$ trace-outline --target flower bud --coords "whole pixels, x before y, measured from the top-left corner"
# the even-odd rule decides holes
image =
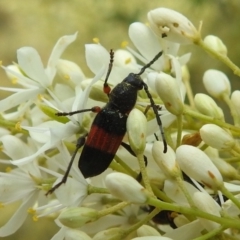
[[[161,236],[159,232],[154,228],[148,225],[142,225],[141,227],[137,229],[137,235],[138,237],[151,236]]]
[[[205,115],[213,117],[220,120],[224,120],[224,116],[223,112],[221,108],[217,106],[216,102],[209,96],[205,94],[199,93],[195,95],[194,100],[195,105],[198,111]]]
[[[145,237],[139,237],[133,238],[130,240],[174,240],[171,238],[159,236],[143,236]]]
[[[221,175],[219,171],[209,158],[204,152],[197,148],[189,145],[182,145],[176,149],[176,160],[178,163],[181,169],[190,177],[196,180],[197,181],[202,183],[210,188],[214,189],[214,190],[222,186],[223,182],[222,176]]]
[[[239,90],[235,90],[235,92],[234,90],[231,96],[231,101],[239,118],[240,118],[240,92]]]
[[[231,88],[229,80],[226,75],[222,72],[217,70],[212,69],[208,69],[204,74],[203,79],[203,83],[205,88],[210,95],[216,98],[221,98],[223,94],[225,94],[230,95],[231,89]]]
[[[194,26],[186,17],[179,13],[173,10],[165,8],[158,8],[148,12],[148,18],[150,26],[155,33],[156,34],[161,37],[166,37],[168,41],[176,42],[182,44],[187,44],[195,42],[199,40],[200,40],[200,34],[196,29]]]
[[[65,236],[64,240],[90,240],[93,239],[86,234],[86,233],[79,230],[73,229],[68,229],[68,227],[65,231]]]
[[[147,195],[143,186],[138,183],[135,179],[125,174],[117,172],[113,172],[115,173],[111,173],[106,176],[105,181],[106,186],[109,190],[112,195],[124,201],[126,201],[136,203],[145,203],[147,200]]]
[[[92,85],[89,95],[89,99],[90,98],[94,100],[104,102],[108,102],[109,99],[107,95],[103,91],[103,81],[98,81]],[[86,79],[88,80],[84,80],[81,82],[81,86],[83,90],[87,88],[91,81],[90,79]]]
[[[226,47],[220,38],[217,37],[212,35],[209,35],[204,38],[204,43],[210,48],[221,54],[226,56],[227,54],[227,49]]]
[[[119,50],[115,51],[114,56],[114,66],[126,68],[128,66],[136,66],[136,60],[132,54],[128,51],[121,49],[117,49]]]
[[[89,222],[94,221],[98,218],[98,211],[95,210],[90,208],[78,207],[73,207],[65,209],[61,212],[58,218],[61,223],[65,226],[71,228],[78,228]]]
[[[145,116],[142,112],[137,109],[133,109],[130,113],[127,119],[127,131],[130,145],[134,153],[138,154],[143,153],[144,149],[145,149],[146,139],[146,131],[147,121]]]
[[[233,137],[226,131],[220,127],[214,124],[205,124],[205,125],[201,127],[200,132],[201,137],[204,142],[210,146],[217,149],[222,150],[231,150],[234,145],[235,145],[235,141]]]
[[[85,76],[80,67],[75,63],[74,62],[62,59],[59,59],[56,66],[57,72],[60,77],[64,80],[70,80],[74,82],[75,84],[79,84],[84,78],[85,80]]]
[[[238,170],[232,166],[232,165],[220,158],[211,158],[211,159],[214,164],[218,169],[222,175],[222,176],[227,178],[231,180],[235,180],[237,178],[238,174]]]
[[[182,114],[183,110],[183,103],[179,84],[178,84],[176,79],[175,79],[169,75],[164,73],[161,73],[157,75],[156,82],[155,81],[156,90],[158,94],[164,103],[165,106],[167,110],[171,113],[175,115],[179,115]]]
[[[220,207],[213,199],[209,194],[201,192],[195,192],[193,196],[193,200],[195,204],[196,207],[201,210],[210,214],[220,217],[220,212],[221,208]],[[209,231],[213,230],[219,227],[220,225],[221,224],[212,221],[200,218],[199,220],[204,228]]]
[[[176,158],[175,153],[171,147],[169,145],[168,147],[168,151],[165,153],[163,153],[163,146],[162,142],[158,141],[155,141],[153,145],[152,152],[153,157],[156,162],[161,169],[167,177],[173,177],[180,176],[180,170],[178,165],[174,158]]]
[[[95,240],[106,240],[110,239],[109,240],[113,238],[113,236],[117,236],[121,231],[121,229],[116,227],[117,228],[112,228],[98,232],[92,239]]]

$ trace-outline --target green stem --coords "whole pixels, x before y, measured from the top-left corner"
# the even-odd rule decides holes
[[[219,126],[227,129],[236,133],[238,133],[238,137],[240,134],[240,128],[233,125],[229,124],[217,119],[202,114],[185,108],[183,114],[186,115],[191,116],[193,117],[201,120],[208,123],[213,123]]]
[[[184,194],[189,204],[192,208],[196,208],[196,207],[192,198],[185,186],[183,181],[181,177],[177,176],[176,179],[178,185]]]
[[[177,133],[177,137],[176,148],[177,148],[181,145],[182,133],[183,124],[182,119],[183,121],[183,115],[181,114],[182,115],[178,115],[177,118],[177,123],[178,127],[177,130],[178,128]]]
[[[153,190],[152,190],[149,179],[147,173],[145,164],[144,157],[143,153],[141,153],[137,155],[137,158],[139,162],[140,170],[142,175],[142,179],[145,187],[149,192],[150,193],[154,196]]]
[[[88,193],[89,195],[93,193],[110,194],[109,193],[108,189],[104,188],[96,187],[89,184],[88,187]]]
[[[227,227],[223,226],[219,227],[221,228],[217,228],[211,231],[206,234],[205,234],[200,237],[192,239],[194,240],[205,240],[210,239],[210,238],[215,236],[219,234],[224,231]]]
[[[100,218],[107,215],[111,214],[118,211],[131,204],[132,203],[126,202],[122,202],[116,205],[105,209],[98,212],[98,218]]]
[[[239,67],[232,62],[227,56],[220,53],[211,48],[207,45],[206,45],[202,39],[194,43],[199,46],[212,56],[213,56],[217,59],[224,63],[226,65],[231,69],[232,69],[233,73],[239,76],[240,76],[240,71]]]
[[[237,200],[239,199],[236,199],[234,195],[226,189],[224,185],[222,185],[219,189],[223,194],[224,195],[229,199],[240,209],[240,201]]]
[[[176,212],[203,218],[219,223],[228,227],[237,228],[235,229],[240,229],[240,221],[236,219],[232,219],[223,217],[218,217],[216,216],[200,210],[177,205],[176,204],[168,203],[161,201],[155,198],[149,198],[147,202],[147,204],[154,206],[160,209],[168,210]]]
[[[222,98],[228,106],[229,108],[234,121],[234,124],[238,126],[240,125],[240,120],[238,115],[233,104],[228,95],[229,94],[224,94],[223,93]]]
[[[155,185],[153,184],[151,184],[151,186],[156,197],[162,200],[162,201],[171,203],[173,202],[172,199],[171,199],[162,191]]]
[[[145,218],[133,225],[127,229],[122,231],[123,232],[118,232],[120,233],[116,236],[113,236],[115,237],[108,239],[111,240],[121,240],[126,238],[128,234],[129,235],[132,232],[136,230],[143,225],[152,219],[155,215],[159,213],[160,210],[156,208],[151,212],[151,213],[146,216],[146,218]]]
[[[120,159],[116,154],[114,158],[115,160],[118,164],[120,164],[128,173],[129,171],[129,174],[135,178],[137,177],[137,173],[131,168],[121,159]]]

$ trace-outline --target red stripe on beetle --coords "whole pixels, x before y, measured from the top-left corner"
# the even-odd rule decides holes
[[[116,153],[121,143],[124,136],[125,135],[120,135],[120,136],[115,134],[106,132],[105,130],[95,125],[92,125],[89,135],[88,134],[87,140],[85,144],[90,147],[95,148],[99,150],[107,153],[114,154]]]

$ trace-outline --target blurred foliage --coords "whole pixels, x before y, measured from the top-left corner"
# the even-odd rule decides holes
[[[52,49],[59,37],[78,31],[78,39],[66,51],[62,57],[74,61],[81,66],[82,69],[89,74],[84,58],[84,44],[91,43],[94,37],[98,37],[103,45],[108,49],[118,49],[123,40],[129,40],[128,35],[128,28],[129,24],[135,21],[147,22],[146,14],[150,10],[159,7],[168,7],[180,12],[190,19],[195,26],[198,27],[199,21],[203,20],[202,37],[210,34],[215,35],[221,38],[228,48],[230,58],[239,66],[240,62],[239,56],[240,50],[239,40],[240,36],[240,4],[239,0],[150,0],[117,0],[113,1],[109,0],[89,0],[85,1],[77,0],[25,0],[24,2],[11,0],[0,0],[0,58],[5,66],[16,60],[16,50],[21,47],[26,46],[31,46],[37,49],[44,63],[46,63]],[[240,89],[239,79],[227,68],[221,63],[213,59],[196,46],[187,45],[183,47],[182,52],[192,52],[192,57],[188,66],[191,74],[192,84],[194,92],[205,92],[202,85],[202,78],[204,71],[210,68],[215,68],[224,71],[228,76],[232,83],[232,89]],[[47,240],[58,230],[53,221],[46,218],[41,219],[36,224],[29,217],[24,226],[12,236],[7,237],[2,239],[36,239]],[[0,226],[10,217],[17,207],[12,205],[0,210],[1,219]],[[9,85],[7,78],[3,70],[0,73],[1,85]],[[0,94],[0,99],[4,98],[6,93],[1,91]]]

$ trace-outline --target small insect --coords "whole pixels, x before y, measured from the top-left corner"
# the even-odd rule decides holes
[[[78,166],[84,177],[87,178],[99,175],[107,169],[112,161],[119,147],[126,132],[126,122],[129,114],[136,104],[138,91],[144,89],[150,101],[150,104],[156,116],[156,119],[159,126],[164,146],[164,153],[167,153],[167,144],[165,138],[160,117],[158,113],[158,109],[149,91],[146,83],[140,77],[148,67],[149,68],[157,59],[161,58],[162,52],[159,52],[149,63],[142,67],[139,73],[130,73],[122,82],[118,84],[111,90],[107,82],[112,69],[114,56],[114,53],[111,49],[110,54],[110,61],[108,70],[103,87],[103,91],[108,95],[109,101],[103,108],[97,107],[66,113],[58,113],[55,115],[62,116],[70,115],[90,111],[97,113],[97,114],[93,122],[89,133],[79,138],[77,142],[76,147],[69,164],[66,172],[61,181],[48,191],[46,195],[53,192],[62,184],[66,182],[69,173],[75,157],[79,149],[84,146],[78,162]]]

